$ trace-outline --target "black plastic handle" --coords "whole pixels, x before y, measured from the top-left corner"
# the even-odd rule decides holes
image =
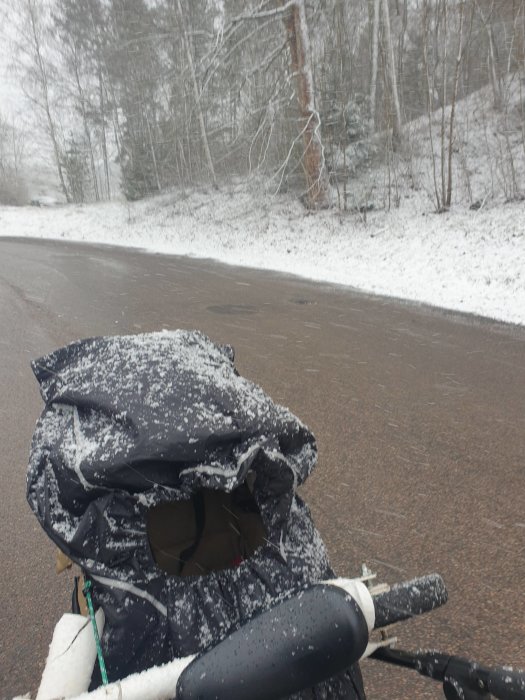
[[[348,668],[362,656],[368,643],[368,630],[365,618],[359,606],[343,589],[327,584],[320,584],[256,617],[214,647],[197,658],[183,671],[177,684],[176,694],[177,700],[277,700],[321,682]]]
[[[488,688],[491,694],[502,700],[525,700],[525,671],[503,667],[497,667],[489,671]]]
[[[394,585],[389,591],[374,597],[375,619],[375,628],[379,628],[431,611],[447,602],[448,596],[443,578],[436,573]]]
[[[380,648],[375,651],[371,657],[387,663],[406,668],[414,669],[424,676],[442,682],[446,698],[468,698],[468,700],[486,700],[490,694],[499,700],[525,700],[525,672],[504,667],[497,667],[493,669],[482,666],[471,660],[435,651],[425,651],[411,652],[388,648]]]
[[[176,697],[180,700],[276,700],[315,685],[339,673],[357,661],[364,653],[368,640],[368,628],[360,607],[344,589],[332,584],[320,584],[256,617],[217,645],[194,660],[183,672],[178,680]],[[393,586],[391,590],[374,598],[377,628],[432,610],[446,602],[447,594],[443,579],[437,573]]]

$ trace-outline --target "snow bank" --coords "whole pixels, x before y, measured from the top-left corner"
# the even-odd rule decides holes
[[[525,324],[525,202],[499,204],[473,211],[459,207],[444,214],[434,214],[430,203],[415,195],[396,210],[369,212],[367,216],[330,211],[309,215],[292,196],[264,197],[243,184],[219,192],[200,190],[189,194],[177,191],[132,204],[117,202],[79,206],[73,205],[51,208],[18,208],[0,207],[0,236],[14,236],[62,239],[140,248],[153,252],[213,259],[230,264],[281,271],[320,281],[349,285],[363,291],[397,297],[519,324]]]

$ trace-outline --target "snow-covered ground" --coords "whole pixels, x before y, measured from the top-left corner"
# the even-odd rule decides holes
[[[238,185],[222,191],[194,191],[189,195],[176,191],[132,204],[117,202],[79,206],[35,207],[0,207],[0,235],[63,239],[141,248],[154,252],[215,259],[230,264],[283,271],[318,280],[347,285],[369,292],[397,297],[525,325],[525,202],[491,205],[475,211],[458,207],[445,214],[435,214],[429,202],[423,207],[419,198],[405,201],[399,210],[368,212],[365,222],[362,215],[328,211],[309,215],[292,195],[264,197],[252,187]]]

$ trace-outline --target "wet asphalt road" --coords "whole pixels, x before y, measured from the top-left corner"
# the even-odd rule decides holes
[[[0,698],[36,687],[55,620],[69,607],[70,581],[54,574],[53,550],[25,503],[25,469],[32,429],[42,407],[29,360],[81,336],[140,332],[169,328],[200,328],[217,341],[235,345],[239,370],[300,416],[317,434],[320,465],[302,490],[330,552],[334,567],[340,575],[354,575],[364,560],[389,583],[437,570],[446,578],[450,602],[435,614],[396,626],[396,632],[405,648],[426,646],[474,656],[480,662],[525,664],[525,330],[444,313],[277,274],[223,266],[216,263],[69,244],[0,239],[0,514]],[[442,697],[437,684],[369,661],[363,665],[370,700]]]

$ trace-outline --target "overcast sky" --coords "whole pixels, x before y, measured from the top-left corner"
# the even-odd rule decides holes
[[[0,112],[4,117],[9,118],[20,112],[24,107],[24,101],[22,93],[14,78],[9,75],[9,65],[12,59],[13,48],[11,35],[12,23],[8,16],[9,4],[17,0],[0,0]]]

